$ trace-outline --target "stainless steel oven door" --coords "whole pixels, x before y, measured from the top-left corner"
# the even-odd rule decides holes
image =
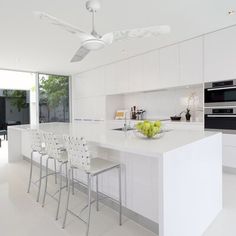
[[[206,108],[205,111],[205,118],[204,116],[205,122],[205,129],[225,130],[236,130],[236,108],[228,108],[224,109],[218,108],[209,109],[211,108]]]
[[[205,107],[225,106],[236,106],[236,81],[234,80],[231,81],[207,83],[205,84],[205,88],[204,93],[205,91],[204,97],[205,103]]]

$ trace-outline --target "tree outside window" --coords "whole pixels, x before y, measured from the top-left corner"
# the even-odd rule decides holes
[[[69,77],[67,76],[53,75],[46,75],[40,74],[39,77],[39,96],[40,122],[69,122]]]

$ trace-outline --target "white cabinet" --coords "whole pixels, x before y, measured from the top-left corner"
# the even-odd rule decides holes
[[[98,69],[82,73],[73,77],[72,90],[73,88],[73,98],[77,99],[82,97],[99,96],[104,95],[105,91],[104,82],[104,68],[98,68]]]
[[[105,92],[107,95],[123,93],[128,92],[129,80],[129,65],[128,60],[127,60],[120,62],[105,66]]]
[[[130,59],[129,60],[130,71],[129,86],[129,91],[132,92],[138,91],[142,91],[141,86],[142,88],[142,84],[144,84],[143,71],[143,60],[142,56],[137,56]]]
[[[73,100],[73,119],[93,119],[104,120],[105,118],[105,106],[106,102],[105,100],[105,96],[94,96],[96,97],[91,97],[81,98]]]
[[[204,38],[201,37],[186,41],[180,44],[180,85],[188,85],[199,84],[203,83],[203,39]]]
[[[231,167],[236,168],[236,135],[232,134],[223,134],[223,166]]]
[[[221,30],[205,36],[205,42],[204,46],[205,54],[205,82],[213,81],[217,81],[235,79],[236,77],[236,27],[232,27],[227,29]]]
[[[131,92],[144,91],[158,89],[160,85],[159,84],[159,51],[155,51],[148,53],[129,59],[130,72],[129,81],[129,91]]]
[[[172,87],[179,86],[180,82],[180,72],[179,49],[179,45],[174,45],[161,49],[160,50],[160,83],[161,87]]]

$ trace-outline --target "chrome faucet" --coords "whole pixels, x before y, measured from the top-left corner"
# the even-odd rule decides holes
[[[125,120],[123,128],[123,131],[128,131],[131,127],[130,122],[130,120],[128,125],[127,120],[127,112],[125,112]]]
[[[123,128],[124,131],[127,131],[128,130],[127,125],[127,112],[125,112],[125,122]]]

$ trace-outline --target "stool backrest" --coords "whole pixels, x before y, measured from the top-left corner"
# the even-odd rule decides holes
[[[80,168],[84,168],[85,170],[90,168],[90,157],[88,147],[86,140],[82,137],[81,138],[64,135],[63,137],[64,141],[68,156],[69,161],[72,166]]]
[[[45,149],[48,156],[56,159],[60,159],[60,156],[62,152],[60,143],[59,142],[57,138],[53,133],[49,132],[43,132],[42,134],[44,142],[45,142]]]
[[[33,151],[40,152],[42,149],[42,144],[41,133],[36,129],[32,129],[30,130],[31,140],[31,148]]]

